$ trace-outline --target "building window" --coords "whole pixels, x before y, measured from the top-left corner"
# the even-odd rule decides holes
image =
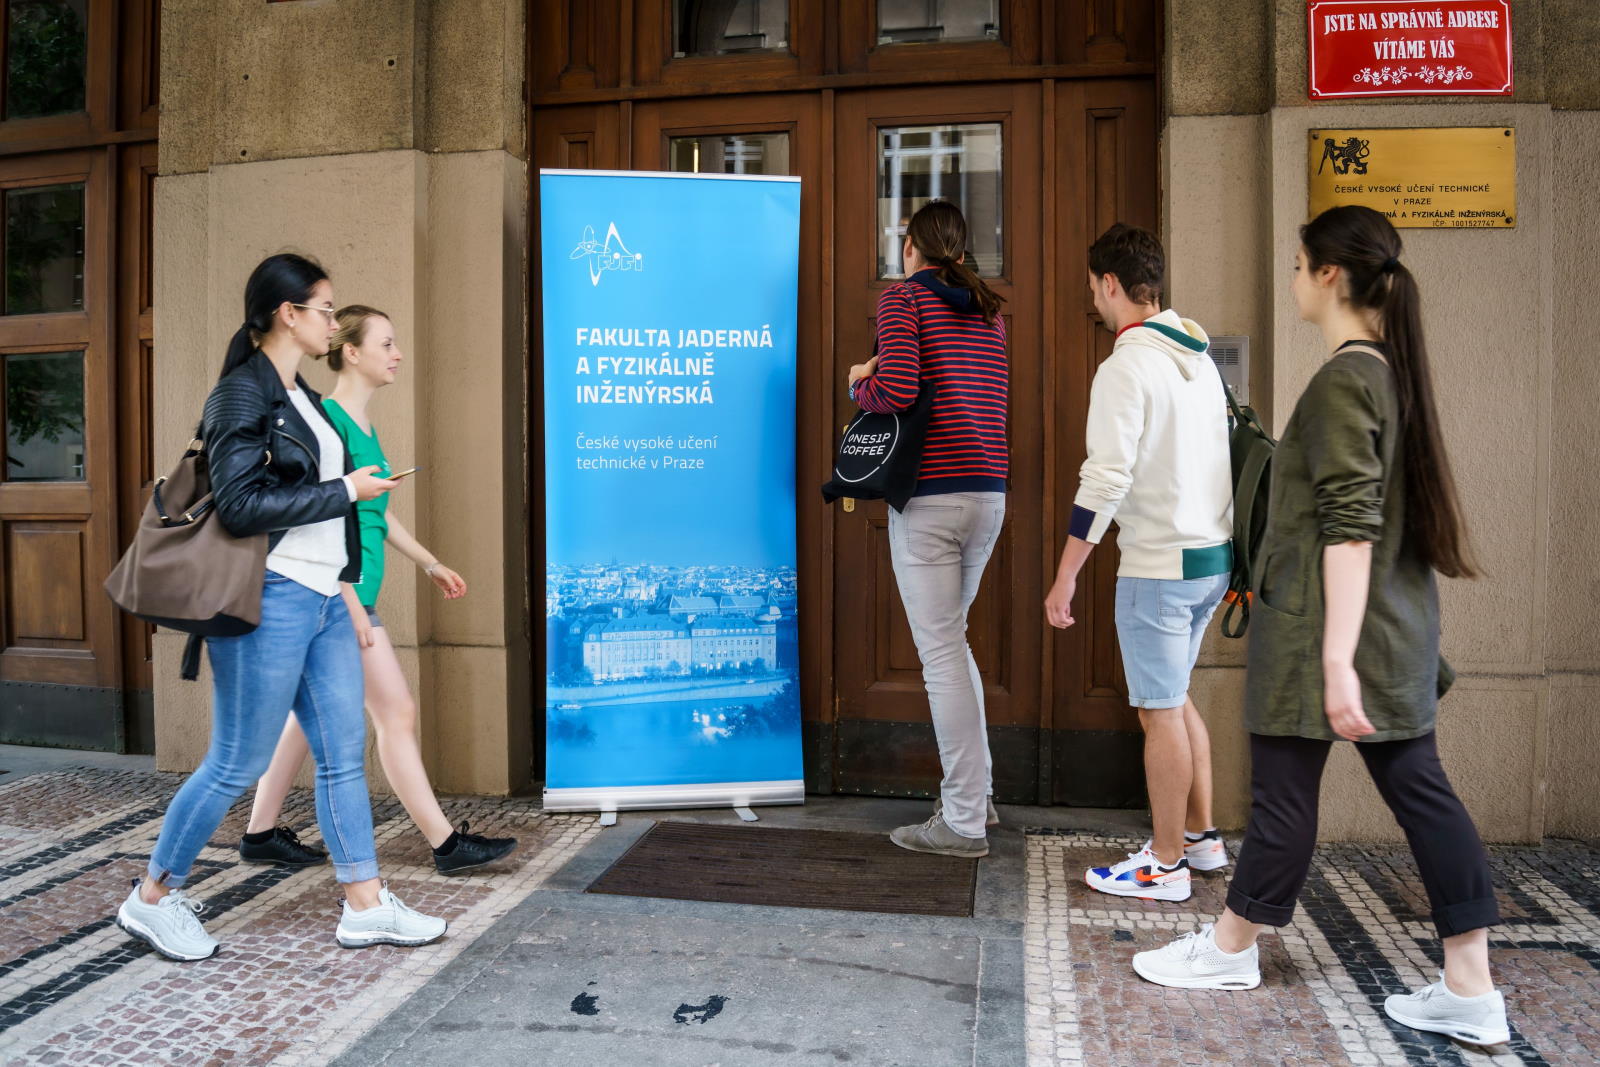
[[[4,191],[4,315],[14,315],[83,310],[85,184],[77,183],[16,188]]]
[[[1002,128],[1000,122],[956,125],[879,128],[878,172],[879,278],[890,279],[904,277],[901,253],[907,223],[916,210],[934,199],[952,200],[964,213],[968,228],[967,263],[985,277],[998,277],[1003,271],[1002,159]]]
[[[999,0],[877,0],[878,44],[893,44],[927,42],[954,42],[996,40],[1000,39]]]
[[[19,119],[78,112],[85,110],[85,75],[87,0],[10,0],[5,43],[5,119]]]
[[[788,0],[673,0],[673,49],[675,58],[781,51],[788,50]]]
[[[85,481],[84,378],[82,353],[74,351],[8,355],[0,359],[0,376],[4,379],[5,459],[3,480],[11,482]]]
[[[773,133],[683,136],[670,139],[670,170],[681,172],[768,175],[790,175],[789,134]]]

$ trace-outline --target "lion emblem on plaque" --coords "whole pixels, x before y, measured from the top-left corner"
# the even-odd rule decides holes
[[[1324,166],[1331,162],[1335,175],[1346,175],[1352,173],[1364,176],[1367,172],[1367,160],[1370,155],[1369,141],[1352,136],[1345,140],[1342,144],[1330,137],[1324,139],[1324,151],[1318,167],[1318,174],[1322,173]]]

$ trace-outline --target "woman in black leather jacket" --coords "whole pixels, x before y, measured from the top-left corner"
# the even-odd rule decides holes
[[[414,912],[389,894],[379,879],[364,764],[363,668],[339,583],[359,580],[360,557],[354,502],[387,493],[396,483],[374,477],[374,466],[351,472],[348,453],[315,394],[297,374],[303,356],[324,354],[336,327],[331,284],[321,267],[302,256],[280,253],[259,264],[245,290],[246,318],[230,344],[220,380],[206,402],[201,433],[211,477],[218,521],[234,536],[270,534],[259,627],[246,635],[206,639],[213,676],[213,719],[209,752],[170,804],[144,881],[136,883],[116,916],[120,926],[170,958],[187,961],[212,956],[218,948],[196,917],[202,906],[181,891],[196,858],[237,798],[264,772],[292,707],[315,755],[317,819],[347,897],[335,936],[347,948],[383,943],[418,946],[443,936],[446,922]]]

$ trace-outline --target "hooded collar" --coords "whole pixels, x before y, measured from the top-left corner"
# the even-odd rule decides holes
[[[907,281],[926,288],[954,310],[961,312],[975,312],[977,307],[973,292],[969,288],[948,286],[938,279],[938,267],[927,267],[913,274]]]
[[[1207,353],[1210,341],[1205,332],[1197,323],[1181,317],[1171,309],[1167,309],[1133,327],[1119,333],[1113,349],[1131,345],[1156,350],[1169,357],[1186,379],[1194,379]]]

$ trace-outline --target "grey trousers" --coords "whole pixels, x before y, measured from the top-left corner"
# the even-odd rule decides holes
[[[944,775],[941,787],[945,820],[953,831],[966,837],[985,838],[986,799],[992,789],[992,761],[987,741],[982,680],[966,639],[968,612],[1002,527],[1006,496],[998,491],[932,495],[912,498],[902,514],[889,510],[889,532],[892,564],[921,662]]]

